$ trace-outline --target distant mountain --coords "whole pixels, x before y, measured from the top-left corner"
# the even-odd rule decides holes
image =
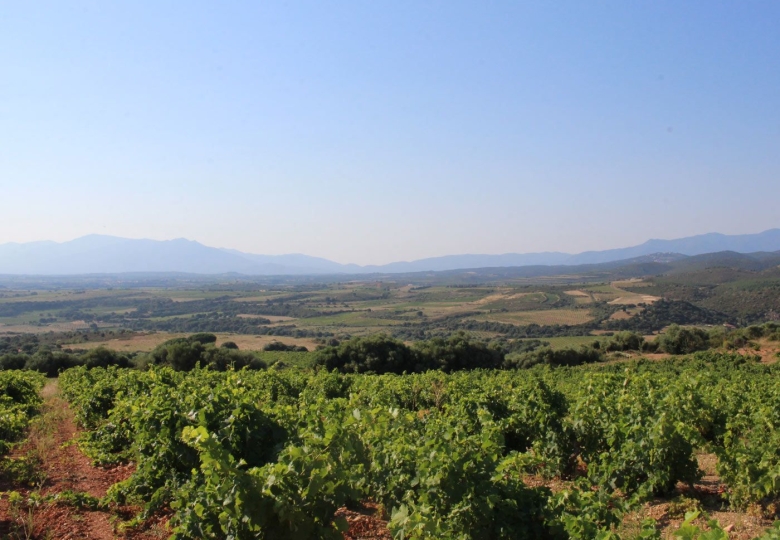
[[[374,266],[335,263],[326,259],[299,254],[273,256],[243,253],[239,251],[209,247],[194,241],[179,239],[164,241],[119,238],[110,236],[90,235],[67,242],[59,243],[49,241],[25,243],[9,243],[0,245],[0,274],[23,275],[55,275],[108,274],[138,272],[177,272],[197,274],[220,274],[235,273],[250,275],[387,274],[486,268],[592,265],[617,261],[635,260],[634,264],[663,264],[688,256],[727,251],[738,253],[771,252],[780,250],[780,229],[773,229],[758,234],[746,235],[725,235],[714,233],[673,240],[650,240],[638,246],[611,250],[586,252],[575,255],[557,252],[491,255],[454,255]],[[756,265],[755,261],[745,261],[746,265]]]
[[[377,266],[371,265],[362,267],[361,272],[404,273],[426,271],[441,271],[472,268],[504,267],[565,264],[572,255],[556,252],[546,252],[542,253],[485,255],[455,255],[429,258],[408,262],[398,262]]]
[[[655,253],[677,253],[691,256],[717,252],[730,251],[740,253],[771,252],[780,250],[780,229],[771,229],[758,234],[730,235],[711,233],[672,240],[650,240],[638,246],[600,251],[590,251],[571,256],[565,264],[591,264],[632,258]]]
[[[252,254],[244,253],[237,250],[227,249],[222,249],[222,251],[239,256],[258,265],[262,265],[269,269],[274,268],[284,269],[285,271],[276,273],[300,274],[345,273],[345,272],[354,273],[361,272],[363,267],[355,264],[341,264],[326,259],[300,254],[276,255],[278,256]]]
[[[727,235],[713,233],[672,240],[650,240],[638,246],[608,250],[586,252],[575,255],[557,252],[492,255],[457,255],[423,259],[410,262],[400,262],[379,266],[363,266],[363,272],[403,273],[425,271],[441,271],[462,269],[545,265],[543,266],[596,264],[652,256],[662,262],[663,257],[672,254],[691,256],[722,251],[731,251],[740,253],[769,252],[780,250],[780,229],[772,229],[758,234],[740,235]]]
[[[255,265],[243,258],[208,247],[196,242],[183,239],[164,241],[127,239],[100,235],[89,235],[65,243],[39,242],[20,244],[13,243],[0,245],[0,274],[43,274],[56,275],[101,273],[148,272],[183,272],[214,273],[239,272],[252,273],[256,271]]]

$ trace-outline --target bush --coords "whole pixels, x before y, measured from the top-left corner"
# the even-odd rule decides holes
[[[0,357],[0,370],[16,370],[24,368],[29,357],[28,355],[22,354],[15,354],[6,354]]]
[[[341,372],[349,372],[362,373],[371,372],[380,374],[387,373],[419,372],[430,368],[430,366],[419,363],[418,356],[407,346],[402,342],[385,335],[378,335],[369,337],[354,338],[342,343],[338,347],[329,346],[322,349],[316,353],[315,364],[323,366],[328,370],[336,369]]]
[[[169,366],[177,371],[190,371],[197,365],[219,371],[224,371],[230,368],[239,369],[246,367],[253,369],[264,369],[268,365],[250,353],[239,351],[236,345],[231,346],[229,341],[216,348],[212,341],[204,345],[202,341],[207,341],[212,334],[196,334],[187,338],[177,338],[166,342],[156,347],[147,358],[140,362],[140,367],[145,367],[144,364],[162,365]]]
[[[98,367],[107,367],[111,365],[115,365],[119,367],[129,367],[129,361],[127,357],[122,355],[115,351],[102,347],[97,347],[82,355],[79,363],[89,368]]]
[[[414,352],[419,358],[419,364],[447,372],[480,368],[489,369],[499,368],[503,362],[504,356],[502,350],[488,346],[485,342],[472,340],[465,332],[459,332],[445,340],[441,338],[434,338],[428,341],[417,343],[414,348]]]
[[[606,344],[605,349],[607,352],[620,351],[641,351],[645,341],[643,336],[635,332],[628,331],[624,331],[617,334]]]
[[[202,332],[193,334],[187,338],[190,341],[197,342],[203,345],[215,343],[217,339],[216,335],[209,333]]]
[[[275,351],[298,352],[308,352],[308,349],[304,346],[289,345],[278,341],[272,341],[264,346],[263,349],[265,351]],[[338,343],[336,340],[336,346]]]
[[[250,369],[265,369],[267,364],[250,353],[229,348],[208,346],[202,352],[200,361],[202,365],[211,369],[219,371],[225,371],[230,368],[239,369],[246,367]]]
[[[201,356],[204,351],[204,346],[198,341],[186,341],[173,343],[163,347],[159,352],[159,360],[154,363],[172,366],[173,370],[182,371],[188,371],[193,369],[201,359]]]
[[[63,352],[55,352],[45,349],[41,349],[28,359],[25,368],[37,371],[43,373],[49,377],[56,377],[60,371],[76,366],[79,363],[75,357]]]
[[[656,340],[659,349],[664,352],[671,354],[687,354],[708,349],[709,347],[709,334],[702,329],[696,328],[681,327],[677,325],[671,325],[663,335],[659,336]]]
[[[535,351],[518,355],[511,355],[506,358],[503,365],[508,369],[526,369],[541,364],[548,365],[553,367],[562,366],[574,366],[602,361],[604,358],[602,351],[586,346],[582,346],[578,349],[568,348],[564,349],[554,350],[550,348],[545,348]]]

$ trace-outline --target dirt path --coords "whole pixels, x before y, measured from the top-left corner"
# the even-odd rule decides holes
[[[49,502],[51,497],[68,491],[102,498],[113,484],[126,478],[133,472],[131,466],[122,466],[110,469],[94,467],[86,456],[82,454],[74,440],[79,432],[67,403],[58,394],[57,380],[48,381],[42,392],[44,406],[40,419],[34,424],[27,442],[13,454],[15,458],[25,456],[38,462],[39,477],[35,486],[16,485],[4,486],[4,490],[16,490],[29,501],[31,497],[42,497],[46,502],[13,506],[5,497],[0,503],[0,534],[5,533],[9,538],[111,540],[117,538],[149,539],[169,537],[169,533],[161,526],[143,532],[133,531],[126,535],[117,535],[114,531],[114,524],[119,518],[115,512],[90,510],[71,504]]]

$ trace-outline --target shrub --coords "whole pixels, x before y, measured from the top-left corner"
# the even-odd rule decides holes
[[[483,368],[488,369],[494,369],[500,367],[503,361],[503,353],[500,349],[491,347],[484,342],[473,340],[465,332],[459,332],[445,340],[441,338],[434,338],[428,341],[415,344],[414,351],[420,358],[420,364],[447,372],[462,370]]]
[[[627,331],[617,333],[606,345],[604,349],[608,352],[619,351],[640,351],[645,341],[643,336],[635,332]]]
[[[29,356],[24,354],[6,354],[0,357],[0,370],[6,370],[23,369],[25,366]]]
[[[709,349],[709,337],[708,333],[701,329],[697,328],[681,327],[677,325],[671,325],[664,334],[657,338],[658,348],[664,352],[671,354],[687,354],[699,351]]]
[[[308,352],[307,348],[303,346],[290,345],[274,340],[263,347],[263,351],[280,351],[303,352]],[[338,342],[335,343],[338,344]]]
[[[414,354],[412,350],[402,342],[385,335],[379,335],[368,337],[354,338],[342,343],[337,347],[329,346],[322,349],[316,353],[315,364],[323,366],[328,370],[336,369],[342,372],[351,372],[362,373],[371,372],[380,374],[389,373],[417,372],[426,370],[429,366],[419,363],[418,356]]]
[[[508,369],[523,369],[532,367],[536,365],[543,364],[554,367],[559,366],[574,366],[602,361],[604,359],[602,351],[587,346],[583,346],[578,349],[569,348],[556,350],[549,348],[545,348],[535,351],[518,355],[511,355],[506,358],[504,362],[504,367]]]

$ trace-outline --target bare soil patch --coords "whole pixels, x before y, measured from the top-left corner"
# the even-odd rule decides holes
[[[570,290],[568,291],[563,291],[568,295],[578,297],[588,297],[591,295],[589,295],[583,291],[579,290]]]
[[[620,296],[613,300],[608,302],[608,304],[613,305],[618,305],[637,304],[641,303],[650,304],[657,301],[661,298],[659,297],[648,295],[643,295],[628,293],[627,292],[624,296]]]
[[[343,507],[337,510],[336,517],[342,517],[346,519],[350,527],[344,535],[345,540],[391,540],[392,536],[387,528],[387,521],[380,506],[375,503],[369,502],[364,502],[359,507],[350,509]]]
[[[778,354],[780,354],[780,342],[776,341],[772,341],[765,339],[757,340],[758,350],[751,347],[746,347],[738,349],[737,352],[742,355],[751,356],[759,356],[761,363],[773,363],[778,361]]]
[[[67,403],[58,396],[56,381],[50,381],[41,393],[46,401],[40,423],[34,426],[27,442],[15,454],[35,454],[40,461],[41,482],[37,486],[15,485],[1,486],[6,491],[15,490],[27,499],[34,494],[42,497],[45,502],[15,506],[10,504],[7,498],[0,500],[0,533],[15,537],[33,539],[74,539],[107,540],[118,538],[141,540],[166,538],[171,534],[166,529],[167,516],[159,516],[151,520],[139,529],[120,534],[115,531],[114,525],[121,517],[127,519],[140,509],[128,507],[114,508],[108,511],[90,510],[50,501],[51,497],[67,491],[87,494],[96,498],[102,498],[113,484],[130,476],[134,470],[132,464],[110,468],[95,467],[87,457],[82,454],[75,443],[79,432]]]

